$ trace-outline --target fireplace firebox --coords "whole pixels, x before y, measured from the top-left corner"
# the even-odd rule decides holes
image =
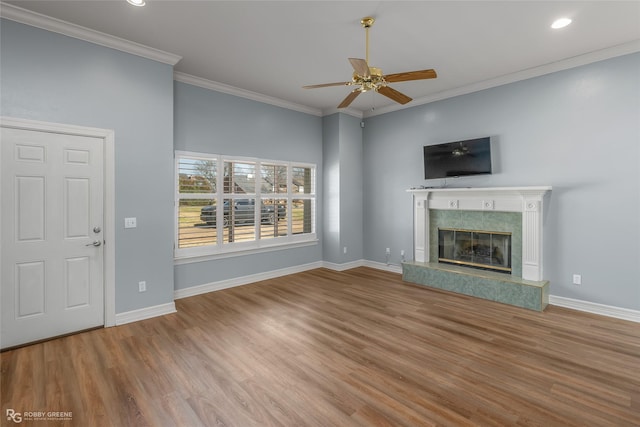
[[[489,270],[510,274],[511,270],[511,233],[501,232],[447,228],[438,228],[439,255],[438,262],[456,264],[480,269]]]

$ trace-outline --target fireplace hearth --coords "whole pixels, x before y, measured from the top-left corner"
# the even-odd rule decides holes
[[[505,232],[473,230],[450,228],[438,228],[438,262],[461,265],[479,269],[495,271],[510,274],[511,270],[511,233]]]

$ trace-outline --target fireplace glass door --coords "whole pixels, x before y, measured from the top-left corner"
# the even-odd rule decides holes
[[[497,271],[511,274],[511,233],[457,229],[450,229],[440,228],[438,232],[439,236],[439,262],[457,264],[477,268]]]

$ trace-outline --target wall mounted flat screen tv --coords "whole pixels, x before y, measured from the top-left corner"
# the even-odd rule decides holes
[[[473,139],[424,146],[424,167],[425,179],[431,179],[475,175],[488,174],[492,174],[491,151],[490,137],[485,137],[481,138]]]

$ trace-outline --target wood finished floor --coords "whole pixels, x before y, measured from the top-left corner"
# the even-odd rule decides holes
[[[52,425],[87,426],[469,426],[640,426],[640,324],[553,307],[539,313],[402,282],[399,275],[362,267],[343,272],[320,269],[176,301],[178,313],[117,327],[90,331],[2,353],[2,424],[14,425],[4,417],[7,407],[19,411],[72,411],[72,421]],[[20,425],[45,426],[44,420]]]

